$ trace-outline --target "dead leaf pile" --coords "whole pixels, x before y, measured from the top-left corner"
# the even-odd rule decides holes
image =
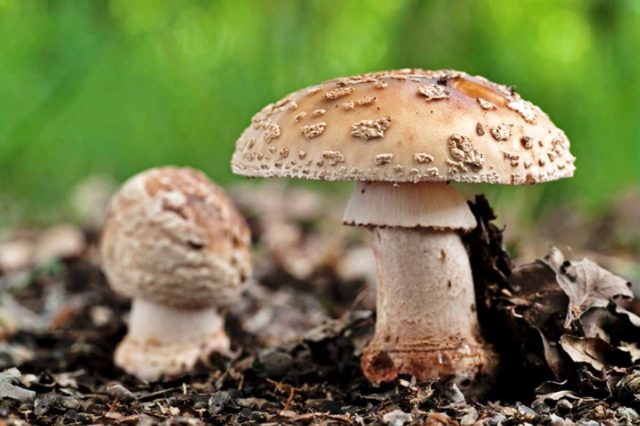
[[[568,261],[560,250],[553,248],[545,258],[515,268],[509,278],[507,286],[492,289],[497,292],[492,300],[494,311],[504,322],[503,330],[512,349],[504,352],[509,358],[509,364],[528,373],[523,375],[539,382],[541,378],[558,381],[566,381],[564,389],[602,398],[613,396],[617,382],[639,368],[640,317],[625,308],[622,303],[633,298],[630,282],[602,268],[588,259]]]

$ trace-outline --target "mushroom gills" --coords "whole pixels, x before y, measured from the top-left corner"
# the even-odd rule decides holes
[[[418,227],[436,229],[455,229],[470,230],[476,227],[476,220],[469,208],[465,199],[449,184],[437,182],[428,182],[395,184],[384,182],[358,182],[353,191],[342,220],[345,225],[360,226],[376,226],[414,228]]]

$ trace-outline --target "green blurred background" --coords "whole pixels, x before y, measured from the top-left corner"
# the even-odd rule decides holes
[[[620,0],[352,1],[342,0],[306,1],[281,0],[181,1],[137,0],[71,1],[0,0],[0,223],[53,221],[68,214],[68,194],[78,182],[90,175],[112,176],[119,181],[145,168],[169,163],[196,166],[224,185],[237,178],[230,174],[229,160],[236,139],[258,109],[293,90],[336,76],[403,67],[454,68],[483,75],[495,81],[515,85],[524,97],[541,106],[570,137],[578,168],[575,178],[524,190],[532,211],[561,199],[587,211],[596,211],[616,195],[640,183],[640,0]],[[503,188],[500,195],[512,196],[515,190]]]

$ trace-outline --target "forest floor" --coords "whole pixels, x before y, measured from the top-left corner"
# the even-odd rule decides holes
[[[65,224],[40,231],[16,231],[0,236],[0,425],[27,424],[383,424],[397,426],[413,424],[442,425],[597,425],[640,424],[640,306],[631,298],[640,273],[640,192],[630,193],[597,218],[586,218],[565,210],[541,218],[535,229],[543,229],[514,250],[520,253],[516,261],[502,250],[504,235],[484,198],[477,198],[472,205],[480,226],[466,238],[474,270],[480,319],[487,338],[501,355],[500,372],[492,393],[484,400],[467,399],[454,384],[444,382],[415,384],[409,376],[377,387],[366,382],[359,369],[359,355],[372,333],[375,320],[375,271],[365,231],[339,225],[339,211],[331,210],[321,194],[309,190],[272,185],[242,187],[234,192],[237,202],[249,220],[255,240],[255,277],[238,304],[228,309],[226,326],[235,352],[231,358],[213,355],[190,375],[165,383],[143,383],[112,365],[113,350],[125,334],[129,301],[111,292],[99,267],[97,253],[98,231],[94,226],[82,230]],[[553,241],[579,241],[574,254],[565,248],[548,251]],[[519,259],[533,254],[542,259],[525,263]],[[521,234],[513,235],[507,245],[512,247]]]

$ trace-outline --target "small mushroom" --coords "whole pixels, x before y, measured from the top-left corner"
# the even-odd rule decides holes
[[[465,200],[449,182],[521,185],[571,177],[575,169],[567,138],[540,109],[525,101],[514,90],[479,77],[452,70],[431,71],[410,69],[367,74],[333,80],[315,86],[315,91],[331,94],[339,88],[342,97],[310,95],[307,89],[286,96],[307,112],[321,107],[328,111],[323,117],[324,131],[311,142],[300,134],[291,112],[277,103],[262,110],[257,116],[279,124],[283,131],[277,143],[293,152],[304,150],[309,161],[295,170],[280,169],[268,163],[258,166],[242,157],[242,140],[260,137],[261,128],[248,127],[238,142],[231,166],[236,174],[254,177],[288,177],[336,181],[358,181],[344,216],[344,224],[367,227],[373,235],[373,246],[377,264],[377,319],[375,335],[363,354],[361,364],[365,376],[374,383],[391,380],[401,374],[413,375],[420,383],[450,376],[469,392],[478,394],[487,389],[497,364],[496,354],[482,338],[476,313],[474,287],[470,263],[461,236],[477,225]],[[357,108],[347,111],[339,106],[358,97],[376,96],[375,108]],[[267,144],[259,142],[253,149],[267,153]],[[524,139],[546,141],[539,145],[521,143]],[[333,161],[322,161],[328,153],[335,153]],[[546,161],[551,151],[556,162]]]
[[[239,296],[251,272],[249,230],[243,218],[223,190],[208,180],[204,174],[189,168],[162,167],[148,170],[130,178],[111,199],[101,241],[102,264],[110,285],[115,291],[133,299],[128,333],[115,352],[115,364],[142,380],[153,381],[163,378],[172,378],[188,372],[198,360],[215,351],[224,352],[229,350],[230,341],[224,330],[224,320],[217,310],[234,302]]]

